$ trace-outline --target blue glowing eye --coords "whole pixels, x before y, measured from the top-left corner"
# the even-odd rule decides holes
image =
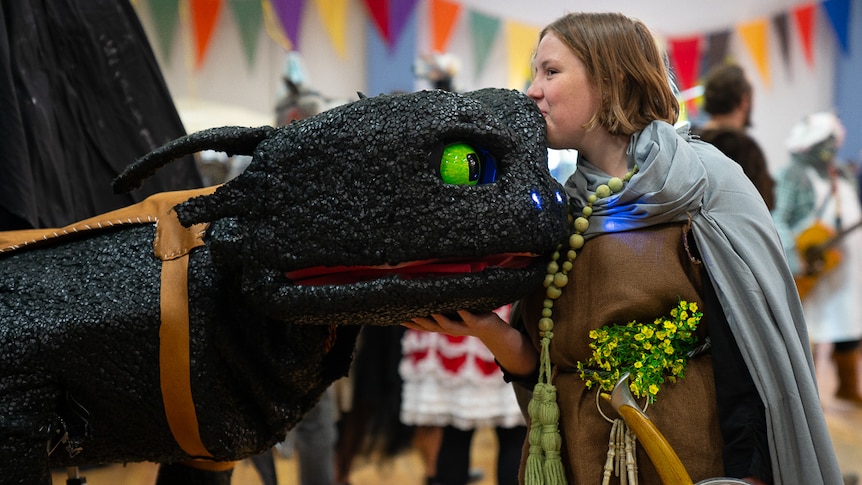
[[[541,211],[542,209],[542,203],[541,199],[539,195],[536,191],[532,191],[534,192],[531,192],[531,198],[533,201],[537,209]]]

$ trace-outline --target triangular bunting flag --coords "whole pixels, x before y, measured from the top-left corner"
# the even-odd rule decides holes
[[[768,88],[771,84],[771,78],[768,60],[768,45],[766,41],[767,28],[768,22],[764,19],[759,19],[753,21],[741,24],[737,28],[738,31],[754,60],[764,82]]]
[[[705,52],[702,57],[701,66],[701,75],[704,76],[714,67],[724,63],[727,60],[729,48],[730,30],[724,30],[707,34]]]
[[[389,0],[363,0],[366,7],[371,18],[381,37],[387,45],[391,45],[391,34],[389,18]]]
[[[249,67],[253,66],[254,62],[263,15],[261,4],[259,0],[228,0],[228,3],[238,27],[247,62]]]
[[[315,3],[327,33],[333,46],[340,58],[344,59],[347,57],[346,44],[346,23],[348,0],[315,0]]]
[[[179,14],[179,0],[148,0],[148,4],[155,28],[158,40],[159,50],[161,53],[164,61],[169,62],[173,45],[173,40]]]
[[[533,51],[537,43],[540,29],[520,23],[512,21],[508,21],[506,25],[508,65],[509,66],[508,83],[509,88],[525,91],[531,78],[531,60]]]
[[[790,44],[788,29],[788,15],[785,11],[781,13],[777,14],[772,18],[772,25],[777,35],[782,58],[789,74],[791,72],[790,65],[791,65]]]
[[[702,38],[699,36],[685,38],[669,39],[668,44],[668,50],[671,58],[671,62],[678,86],[682,90],[688,89],[696,84],[699,71],[700,54]]]
[[[293,50],[293,44],[288,38],[280,21],[271,0],[261,0],[261,4],[263,16],[264,25],[269,37],[281,46],[284,50],[289,52]]]
[[[685,38],[669,39],[668,44],[668,49],[678,88],[683,91],[695,86],[699,71],[699,63],[702,38],[699,36]],[[688,116],[695,117],[697,112],[697,106],[694,98],[687,100]]]
[[[811,68],[814,64],[813,51],[812,45],[813,45],[814,14],[815,4],[804,4],[793,9],[793,13],[799,33],[803,51],[806,61]]]
[[[190,0],[192,22],[196,48],[195,53],[195,64],[196,68],[200,68],[203,64],[221,8],[222,0]]]
[[[431,13],[431,17],[432,47],[435,53],[443,53],[446,51],[452,31],[461,11],[461,5],[457,3],[447,0],[432,0],[430,7]]]
[[[287,36],[295,50],[299,50],[299,27],[304,10],[305,0],[270,0],[276,14]]]
[[[389,8],[390,44],[390,48],[399,43],[400,37],[410,17],[413,12],[418,0],[390,0]]]
[[[474,59],[475,73],[476,77],[483,72],[489,53],[497,35],[501,23],[499,18],[488,16],[472,10],[469,12]]]
[[[834,30],[843,53],[849,53],[849,44],[848,35],[850,15],[850,0],[826,0],[821,4],[825,10]]]

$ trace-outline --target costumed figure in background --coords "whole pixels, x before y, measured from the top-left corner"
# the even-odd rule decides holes
[[[454,81],[456,75],[460,68],[460,63],[455,55],[449,54],[442,54],[437,53],[422,55],[414,65],[414,74],[417,78],[427,80],[434,89],[441,89],[447,91],[457,91]]]
[[[528,93],[545,116],[549,148],[579,150],[578,167],[565,184],[570,200],[571,234],[549,263],[544,287],[520,302],[511,326],[494,313],[458,312],[460,321],[438,314],[404,323],[409,328],[480,337],[511,377],[534,386],[529,407],[529,437],[523,449],[523,480],[528,484],[689,483],[721,476],[752,484],[839,484],[842,480],[819,400],[803,312],[778,234],[762,198],[736,164],[711,145],[690,136],[688,123],[676,127],[679,110],[662,57],[650,30],[640,21],[616,13],[575,13],[562,16],[543,29],[533,61],[534,77]],[[653,455],[655,436],[644,436],[615,413],[647,405],[649,419],[676,454]],[[601,393],[616,393],[620,385],[640,400],[632,406],[617,406],[602,399]],[[683,466],[675,481],[664,480],[669,457]]]
[[[845,131],[839,118],[834,113],[820,112],[805,117],[794,126],[787,141],[791,162],[777,177],[776,206],[773,215],[781,234],[791,269],[796,277],[812,344],[833,346],[831,356],[836,368],[838,380],[837,397],[862,407],[859,370],[859,348],[862,337],[862,307],[859,302],[862,286],[862,213],[856,181],[850,168],[836,160],[836,152],[843,142]]]

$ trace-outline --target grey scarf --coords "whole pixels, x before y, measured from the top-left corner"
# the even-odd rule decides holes
[[[629,169],[637,162],[639,171],[620,193],[594,203],[587,239],[602,233],[630,230],[658,224],[691,220],[694,237],[731,329],[765,406],[772,466],[776,485],[805,484],[839,484],[843,483],[820,404],[803,312],[781,244],[769,212],[755,188],[736,163],[728,159],[712,146],[690,137],[688,125],[677,129],[664,122],[654,122],[633,137],[628,152]],[[583,206],[587,195],[610,177],[584,160],[579,158],[577,170],[566,183],[566,190],[577,206]]]

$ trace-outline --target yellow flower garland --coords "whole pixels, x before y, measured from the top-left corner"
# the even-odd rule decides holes
[[[646,397],[648,403],[654,402],[662,384],[667,380],[674,383],[677,378],[683,378],[690,352],[696,347],[697,339],[694,333],[703,315],[698,310],[697,303],[680,300],[678,306],[670,311],[670,315],[657,318],[651,325],[632,321],[624,325],[612,324],[590,331],[592,355],[586,362],[578,362],[577,367],[588,388],[596,386],[605,391],[611,392],[622,375],[627,372],[631,374],[630,389],[635,397]]]

